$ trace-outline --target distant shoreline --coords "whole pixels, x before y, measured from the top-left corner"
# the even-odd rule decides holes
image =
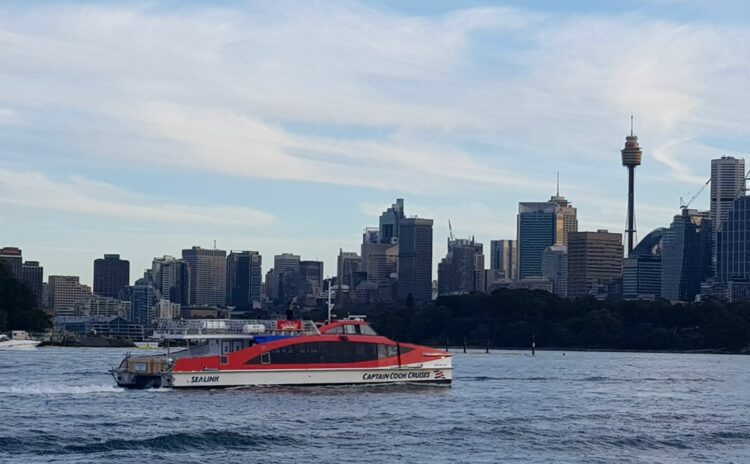
[[[659,350],[616,349],[602,348],[576,348],[570,347],[566,348],[556,347],[547,347],[541,348],[537,347],[534,351],[541,352],[602,352],[643,353],[666,354],[705,354],[728,355],[740,355],[745,356],[750,355],[750,347],[736,351],[710,349],[692,350],[677,350],[673,349]],[[531,354],[531,348],[505,347],[489,347],[490,354],[494,351],[517,351]],[[476,346],[467,346],[468,352],[482,352],[478,354],[485,354],[486,347]],[[463,353],[463,346],[449,346],[450,353]],[[445,346],[441,347],[431,345],[437,348],[445,349]]]

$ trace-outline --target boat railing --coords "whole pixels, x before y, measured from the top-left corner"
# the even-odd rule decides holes
[[[165,320],[159,322],[154,332],[154,338],[171,338],[176,337],[183,338],[191,336],[229,335],[233,334],[247,336],[257,335],[261,336],[272,335],[312,335],[319,334],[319,330],[313,321],[306,320],[298,321],[284,321],[280,324],[278,320],[244,319],[193,319],[191,320]],[[290,324],[286,322],[294,322]]]

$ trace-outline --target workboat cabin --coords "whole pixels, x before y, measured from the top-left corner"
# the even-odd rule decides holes
[[[209,320],[169,321],[160,326],[154,335],[164,346],[165,352],[150,356],[134,356],[128,353],[118,367],[110,370],[118,385],[127,388],[168,388],[227,387],[262,385],[309,385],[421,382],[450,385],[452,378],[451,353],[430,347],[394,341],[379,335],[363,317],[351,317],[347,319],[319,325],[311,321],[295,320]]]

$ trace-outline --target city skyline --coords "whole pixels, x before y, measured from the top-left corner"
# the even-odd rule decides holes
[[[656,227],[668,227],[681,199],[697,191],[709,176],[708,161],[726,154],[743,159],[747,144],[741,76],[747,72],[746,26],[735,19],[748,9],[739,1],[711,11],[695,3],[650,1],[623,6],[582,4],[565,12],[550,2],[465,3],[461,8],[391,3],[343,3],[308,5],[223,3],[218,6],[75,4],[4,5],[1,13],[14,19],[1,27],[8,41],[0,49],[7,92],[0,102],[0,216],[3,245],[23,248],[25,260],[40,261],[47,275],[79,275],[83,284],[93,284],[93,259],[115,252],[131,262],[131,283],[158,257],[192,247],[256,250],[268,258],[286,251],[325,262],[326,274],[334,274],[338,250],[359,251],[362,232],[397,198],[406,198],[409,213],[433,219],[435,244],[444,242],[450,219],[458,237],[474,236],[488,248],[490,240],[515,239],[517,202],[542,202],[555,193],[555,173],[561,172],[561,193],[578,208],[579,229],[624,232],[627,176],[620,164],[620,151],[634,113],[635,131],[645,154],[637,176],[636,213],[639,240]],[[708,210],[709,199],[706,191],[690,207]],[[433,247],[433,274],[445,252],[438,246]]]

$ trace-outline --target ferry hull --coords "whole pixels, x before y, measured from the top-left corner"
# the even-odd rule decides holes
[[[341,385],[364,384],[414,383],[450,384],[452,380],[452,368],[448,367],[434,368],[404,368],[356,369],[272,369],[237,371],[191,372],[176,372],[165,374],[165,380],[164,385],[174,388],[217,388],[247,386],[282,385]]]

